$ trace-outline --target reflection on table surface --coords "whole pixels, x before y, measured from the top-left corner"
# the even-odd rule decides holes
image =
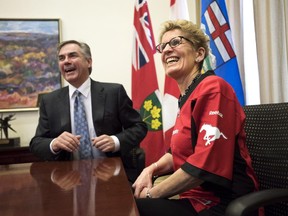
[[[134,200],[132,191],[121,162],[121,158],[102,158],[104,159],[57,162],[39,162],[22,164],[4,165],[0,165],[0,209],[1,215],[35,215],[39,216],[44,215],[95,215],[99,216],[104,215],[118,215],[120,216],[139,215]]]

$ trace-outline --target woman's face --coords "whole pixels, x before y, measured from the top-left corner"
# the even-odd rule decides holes
[[[198,63],[196,66],[195,62],[198,55],[196,51],[194,49],[192,45],[188,40],[184,39],[182,39],[182,43],[177,46],[173,48],[172,49],[168,43],[162,52],[161,57],[162,63],[166,74],[176,80],[178,80],[182,78],[187,76],[188,74],[193,73],[198,67]],[[180,30],[179,29],[175,29],[167,32],[163,35],[161,43],[165,43],[169,42],[172,38],[179,36],[183,36],[185,37],[184,33]]]

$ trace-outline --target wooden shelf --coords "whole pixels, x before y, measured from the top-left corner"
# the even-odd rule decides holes
[[[0,148],[0,165],[12,164],[23,163],[27,163],[31,162],[40,161],[40,159],[38,158],[30,152],[28,145],[27,147],[10,147]]]

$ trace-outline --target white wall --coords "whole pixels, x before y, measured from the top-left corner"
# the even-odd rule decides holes
[[[132,31],[134,11],[134,0],[82,0],[80,1],[72,0],[0,0],[0,18],[60,18],[62,27],[62,40],[74,39],[83,41],[89,44],[92,50],[93,62],[93,71],[91,77],[96,80],[108,82],[115,82],[122,83],[126,89],[128,94],[131,96],[131,65],[132,43]],[[9,131],[9,137],[20,137],[21,141],[21,146],[28,146],[30,140],[33,136],[37,127],[38,117],[38,111],[32,111],[28,112],[16,112],[16,120],[11,121],[12,126],[17,132]],[[170,8],[170,0],[147,0],[150,14],[154,31],[155,40],[157,41],[159,28],[161,23],[169,18]],[[162,91],[163,88],[164,73],[160,62],[160,55],[155,55],[156,68],[158,77],[159,86]],[[190,12],[190,19],[196,21],[195,4],[195,0],[187,0]]]

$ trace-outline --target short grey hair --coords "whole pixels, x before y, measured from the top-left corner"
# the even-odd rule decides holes
[[[85,56],[86,59],[91,59],[92,57],[91,53],[91,49],[90,49],[89,45],[83,42],[80,42],[76,40],[66,40],[68,41],[64,41],[59,44],[57,48],[57,55],[59,55],[59,53],[62,47],[68,44],[75,44],[79,46],[80,48],[81,53]],[[89,74],[91,74],[92,70],[92,65],[90,69],[89,67]]]

